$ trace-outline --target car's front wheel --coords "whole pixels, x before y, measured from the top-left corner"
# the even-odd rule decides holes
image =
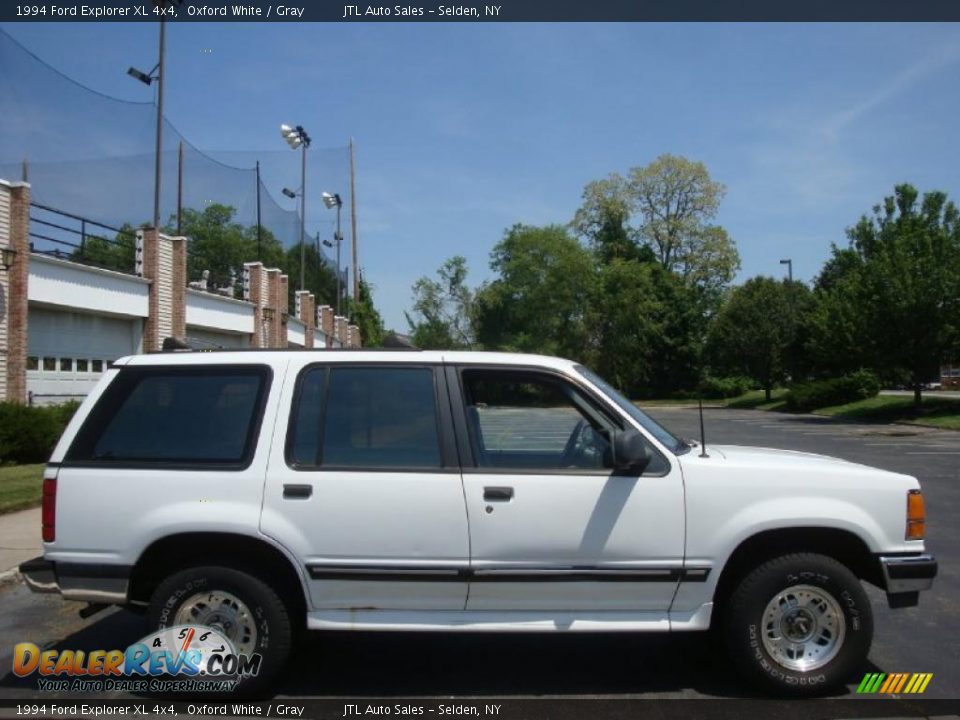
[[[872,613],[868,599],[858,579],[847,567],[830,557],[812,553],[796,553],[775,558],[760,565],[743,577],[729,598],[723,619],[726,641],[733,660],[744,675],[768,689],[782,694],[797,695],[821,694],[844,683],[865,660],[871,644],[873,628]]]

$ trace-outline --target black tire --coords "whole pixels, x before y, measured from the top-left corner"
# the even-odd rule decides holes
[[[286,664],[291,651],[293,635],[288,609],[278,595],[261,580],[245,572],[229,568],[216,566],[201,566],[183,570],[168,577],[158,585],[151,598],[147,617],[150,628],[156,630],[176,625],[177,612],[188,599],[200,592],[224,591],[233,595],[248,607],[256,625],[257,635],[253,651],[263,657],[258,675],[241,679],[233,694],[237,696],[254,696],[266,692]]]
[[[728,652],[741,674],[760,687],[780,695],[807,696],[822,694],[846,682],[864,662],[869,651],[873,632],[872,608],[858,579],[846,566],[827,556],[810,553],[796,553],[775,558],[763,563],[742,578],[730,596],[723,615],[723,630]],[[818,658],[805,653],[803,660],[824,664],[805,671],[788,665],[792,659],[781,655],[780,659],[768,652],[767,643],[777,646],[776,634],[786,628],[805,638],[805,630],[811,627],[810,615],[817,615],[813,633],[821,642],[807,642],[804,646],[811,653],[822,653]],[[810,614],[799,618],[800,624],[792,628],[797,619],[796,611],[781,612],[774,606],[765,620],[768,604],[784,591],[802,587],[798,597],[821,598],[820,602],[813,602]],[[829,606],[830,599],[834,603],[832,612],[817,614],[818,609]]]

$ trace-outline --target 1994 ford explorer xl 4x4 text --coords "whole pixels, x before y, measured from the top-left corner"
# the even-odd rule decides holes
[[[43,474],[43,556],[20,567],[30,587],[72,599],[145,609],[152,630],[192,624],[212,628],[230,640],[238,653],[261,654],[261,673],[246,684],[263,687],[282,669],[298,629],[569,632],[722,630],[732,659],[744,674],[774,690],[806,695],[845,682],[865,659],[874,627],[862,580],[884,589],[893,608],[914,605],[936,575],[936,561],[924,552],[924,508],[918,481],[911,477],[813,454],[734,446],[710,446],[707,457],[653,421],[594,373],[568,360],[518,354],[402,351],[258,351],[250,352],[176,352],[125,358],[115,362],[72,419]]]

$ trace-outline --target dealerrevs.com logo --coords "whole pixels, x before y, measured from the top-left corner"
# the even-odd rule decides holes
[[[116,690],[124,691],[203,692],[232,691],[242,679],[255,676],[259,673],[262,661],[260,653],[237,653],[231,641],[215,629],[193,625],[183,625],[163,629],[147,636],[123,650],[42,650],[35,644],[27,642],[14,646],[13,671],[19,677],[38,676],[38,690],[45,691],[97,692]]]

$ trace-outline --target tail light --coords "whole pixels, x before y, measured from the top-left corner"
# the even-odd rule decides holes
[[[918,489],[908,491],[907,500],[906,527],[905,539],[910,540],[923,540],[925,532],[925,507],[922,492]]]
[[[56,531],[56,504],[57,482],[56,470],[51,471],[45,471],[43,480],[42,491],[42,538],[43,542],[54,542]]]

